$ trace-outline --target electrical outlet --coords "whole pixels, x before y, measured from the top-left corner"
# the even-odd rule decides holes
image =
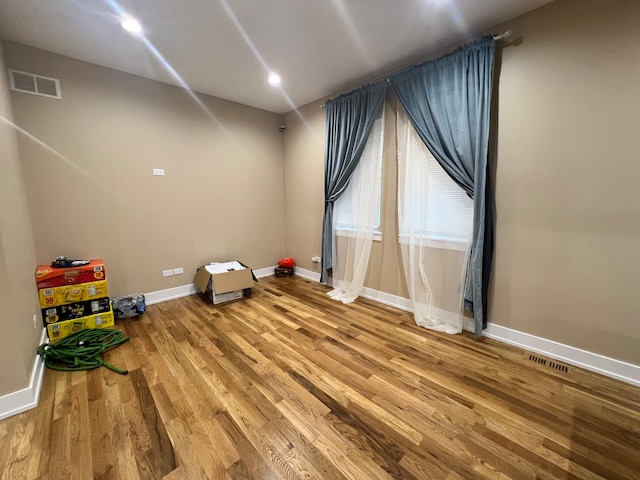
[[[321,261],[321,257],[319,256],[314,256],[311,258],[312,262],[316,263],[320,263]]]
[[[156,176],[164,176],[165,174],[165,173],[164,169],[156,168],[154,168],[153,171],[153,175]]]
[[[177,275],[182,274],[184,273],[184,269],[183,267],[173,268],[173,275]]]
[[[163,278],[164,277],[168,277],[173,275],[174,274],[173,270],[169,269],[171,270],[166,270],[162,271]]]
[[[33,316],[33,321],[34,329],[38,327],[38,317],[35,313]]]

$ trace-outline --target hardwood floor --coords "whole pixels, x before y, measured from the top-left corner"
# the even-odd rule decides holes
[[[301,479],[556,479],[640,479],[640,389],[572,367],[566,372],[530,360],[523,351],[488,339],[477,340],[468,334],[452,336],[430,332],[415,326],[410,314],[362,299],[347,307],[326,297],[327,288],[302,278],[267,278],[260,281],[251,298],[219,306],[209,305],[198,295],[150,306],[142,317],[119,322],[132,340],[108,353],[105,359],[130,371],[126,377],[104,369],[65,374],[47,369],[39,407],[0,422],[0,477],[4,479]]]

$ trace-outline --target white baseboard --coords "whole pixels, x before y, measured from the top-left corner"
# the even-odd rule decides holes
[[[483,332],[487,337],[562,361],[633,385],[640,386],[640,366],[631,364],[567,345],[498,325],[489,323],[487,328]],[[409,299],[364,287],[362,297],[406,311],[412,311],[411,303]],[[312,280],[319,281],[320,275],[308,270],[296,268],[296,275]],[[474,332],[473,322],[469,318],[465,329]],[[446,317],[448,312],[440,312]]]
[[[39,400],[45,368],[44,361],[41,357],[36,354],[36,356],[29,383],[27,387],[0,397],[0,420],[26,411],[33,408],[37,407]],[[39,345],[43,343],[47,340],[46,329],[43,329]]]
[[[197,290],[194,284],[188,284],[177,287],[146,293],[145,294],[145,303],[149,305],[166,301],[191,295],[197,293]]]
[[[273,267],[268,267],[256,270],[252,270],[257,279],[265,277],[275,275],[275,266],[271,266]]]
[[[320,280],[320,273],[314,272],[310,270],[301,268],[296,266],[295,269],[295,275],[312,281],[319,282]]]
[[[502,326],[489,323],[487,327],[483,332],[485,336],[537,353],[553,358],[566,363],[610,377],[633,385],[640,386],[640,366],[634,365],[587,351]],[[466,328],[473,332],[474,330],[472,322]]]
[[[403,310],[411,312],[412,308],[411,301],[403,297],[398,296],[379,291],[364,286],[361,296],[368,299]]]

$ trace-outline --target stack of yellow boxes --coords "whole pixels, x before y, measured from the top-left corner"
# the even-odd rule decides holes
[[[75,332],[90,328],[106,328],[114,325],[114,317],[110,304],[105,266],[101,259],[95,259],[84,265],[61,268],[56,268],[49,265],[41,265],[37,267],[35,275],[39,293],[40,303],[44,325],[47,329],[48,336],[51,341],[57,341]]]

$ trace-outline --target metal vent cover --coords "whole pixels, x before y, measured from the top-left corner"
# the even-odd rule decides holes
[[[525,359],[533,362],[545,367],[549,368],[565,373],[571,373],[571,367],[567,365],[560,362],[544,358],[544,357],[531,353],[525,354]]]
[[[9,73],[10,89],[15,91],[59,99],[61,98],[60,83],[58,79],[47,77],[13,69],[8,69]]]

